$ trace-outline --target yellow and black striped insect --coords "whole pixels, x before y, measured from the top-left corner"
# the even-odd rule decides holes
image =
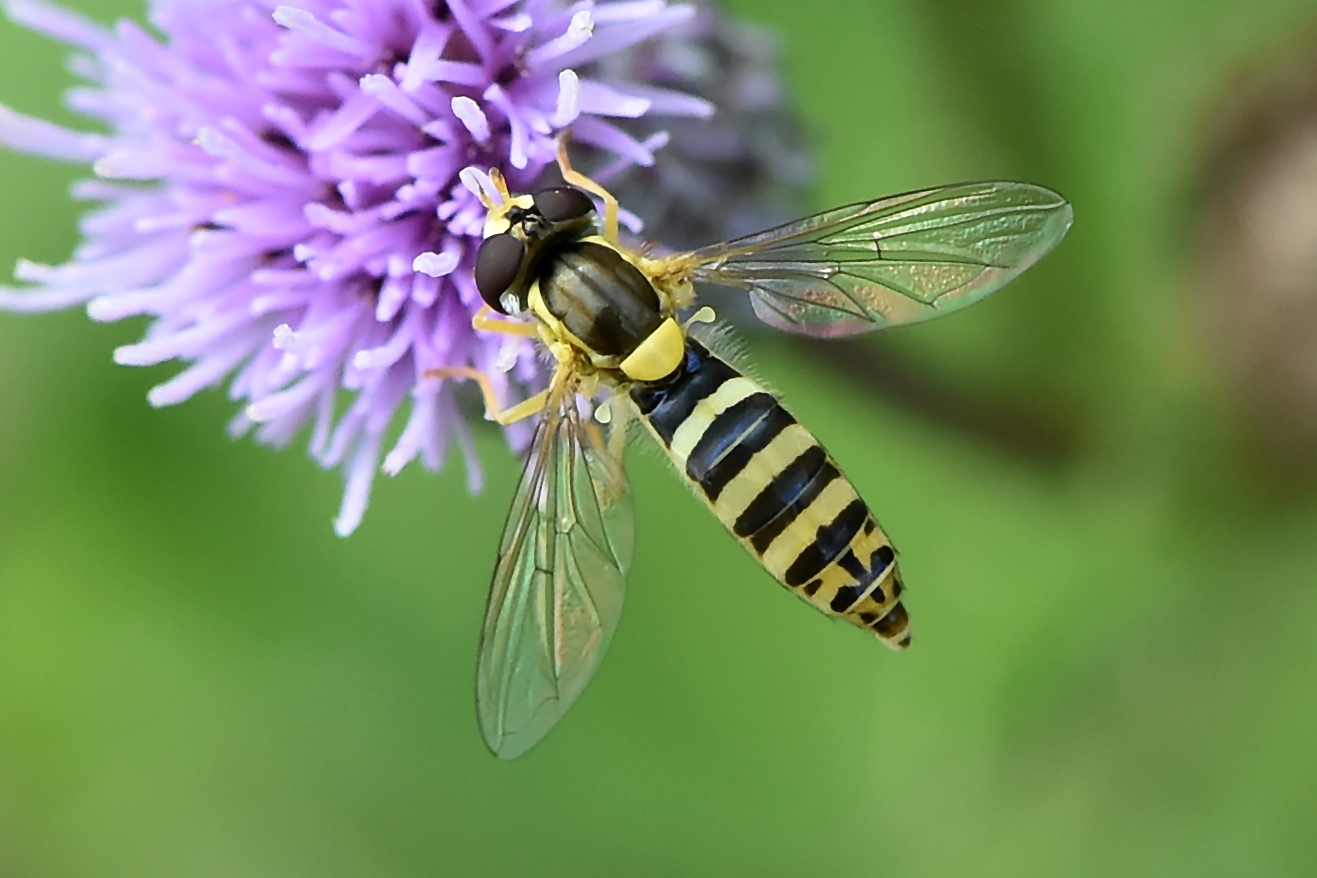
[[[570,168],[563,142],[558,154],[565,185],[513,196],[497,171],[463,173],[489,210],[474,277],[487,306],[473,320],[477,329],[533,337],[545,346],[556,364],[547,390],[508,409],[500,409],[489,376],[473,369],[440,369],[432,377],[478,380],[492,418],[504,425],[538,413],[540,418],[503,533],[477,659],[477,709],[483,737],[496,756],[515,759],[542,739],[580,694],[602,659],[619,619],[634,538],[629,493],[620,457],[627,422],[643,423],[717,518],[779,582],[828,615],[846,619],[898,651],[911,642],[894,550],[860,495],[816,439],[764,389],[688,334],[688,326],[714,317],[706,306],[682,323],[701,283],[736,288],[748,293],[755,315],[773,328],[816,337],[837,337],[933,318],[981,299],[1025,270],[1060,241],[1072,222],[1071,206],[1053,191],[1024,183],[994,182],[954,185],[844,206],[739,239],[686,253],[652,255],[619,242],[617,202],[604,188]],[[592,420],[582,414],[581,401],[603,399]],[[605,204],[602,225],[588,191]],[[607,439],[596,421],[613,426]]]

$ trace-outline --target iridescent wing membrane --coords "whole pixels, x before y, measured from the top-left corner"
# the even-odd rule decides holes
[[[697,283],[736,287],[749,292],[757,317],[775,328],[809,336],[836,337],[927,319],[964,307],[995,291],[1033,264],[1063,238],[1072,221],[1072,209],[1063,197],[1045,188],[1017,182],[988,182],[954,185],[840,207],[742,238],[672,257],[670,270]]]
[[[542,416],[505,527],[488,602],[477,666],[477,709],[482,733],[490,749],[500,758],[513,759],[528,750],[549,732],[586,686],[602,659],[620,617],[634,537],[628,485],[620,462],[609,455],[578,414],[574,381],[566,380],[553,390]]]

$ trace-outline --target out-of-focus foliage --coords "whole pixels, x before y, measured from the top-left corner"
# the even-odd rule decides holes
[[[114,368],[108,353],[140,328],[93,325],[79,314],[0,318],[0,876],[378,875],[893,875],[912,876],[1309,875],[1317,873],[1317,494],[1298,469],[1260,477],[1256,449],[1238,441],[1248,409],[1221,370],[1201,247],[1230,245],[1200,232],[1207,147],[1240,75],[1305,50],[1295,37],[1317,27],[1311,2],[858,0],[826,4],[742,0],[738,11],[781,31],[788,83],[814,131],[818,207],[957,179],[1010,177],[1052,186],[1075,202],[1076,226],[1061,248],[1012,287],[965,313],[845,350],[882,352],[919,395],[926,384],[1066,439],[1043,460],[1025,443],[994,442],[858,390],[817,364],[814,348],[754,335],[752,359],[864,490],[903,552],[916,644],[899,657],[783,595],[650,453],[631,455],[640,532],[628,608],[606,665],[566,721],[527,759],[501,765],[478,742],[471,701],[474,650],[495,543],[518,468],[491,431],[481,445],[491,478],[484,496],[466,498],[462,472],[408,473],[379,487],[362,530],[344,542],[329,527],[339,485],[301,456],[218,439],[231,406],[217,394],[177,410],[150,411],[142,397],[167,371]],[[62,260],[74,242],[67,170],[0,153],[0,259]],[[0,26],[0,101],[44,115],[65,83],[56,46]],[[101,0],[84,6],[101,17],[137,9]]]
[[[1317,60],[1317,33],[1288,58],[1259,60],[1233,87],[1214,118],[1198,194],[1202,204],[1200,258],[1195,275],[1201,286],[1204,338],[1229,403],[1239,411],[1238,435],[1250,448],[1260,471],[1283,486],[1297,477],[1301,485],[1317,472],[1317,209]]]

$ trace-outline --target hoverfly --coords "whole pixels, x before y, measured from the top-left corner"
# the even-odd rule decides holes
[[[479,383],[491,418],[505,425],[537,413],[540,417],[503,532],[479,647],[476,694],[480,729],[489,748],[502,759],[516,758],[540,741],[567,711],[597,669],[619,620],[634,538],[629,492],[620,457],[628,421],[640,421],[728,530],[780,583],[826,614],[852,622],[897,651],[911,642],[894,550],[862,498],[820,444],[769,393],[689,334],[690,324],[714,319],[707,306],[680,320],[696,301],[696,283],[736,288],[748,294],[755,316],[773,328],[814,337],[839,337],[937,317],[984,298],[1029,267],[1062,240],[1073,220],[1069,202],[1050,190],[1018,182],[958,184],[843,206],[738,239],[683,253],[654,255],[619,242],[617,201],[605,188],[570,167],[563,139],[557,158],[566,185],[513,196],[495,168],[486,177],[469,168],[462,176],[488,210],[474,278],[485,305],[472,321],[477,329],[539,339],[555,363],[547,390],[502,410],[488,375],[468,367],[433,370],[430,377],[474,379]],[[592,420],[578,403],[602,397]],[[601,224],[589,192],[605,204]],[[598,424],[612,422],[608,438]]]

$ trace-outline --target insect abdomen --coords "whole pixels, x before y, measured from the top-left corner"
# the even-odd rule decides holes
[[[902,588],[893,548],[862,499],[823,448],[767,391],[689,339],[683,366],[667,381],[633,387],[631,394],[648,425],[677,466],[728,529],[777,580],[827,614],[838,616],[871,631],[892,648],[903,649],[910,641],[908,618],[900,599]]]

